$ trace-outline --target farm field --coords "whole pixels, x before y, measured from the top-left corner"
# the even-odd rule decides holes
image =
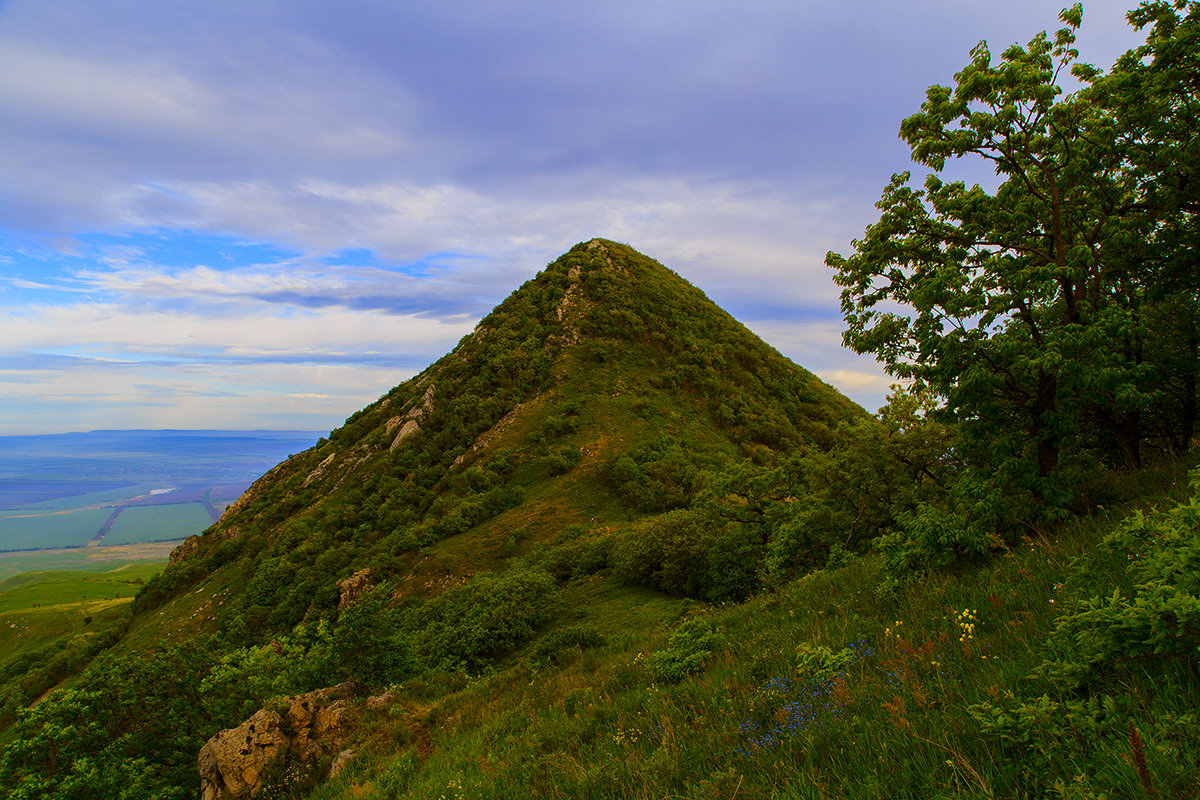
[[[163,482],[154,483],[137,483],[115,488],[62,497],[21,506],[21,510],[68,510],[85,508],[93,506],[110,506],[114,504],[131,501],[135,499],[151,497],[153,492],[158,491],[166,494],[173,491],[173,487],[165,486]]]
[[[84,547],[98,532],[113,512],[112,508],[101,507],[51,512],[33,510],[0,512],[0,551],[77,547]]]
[[[63,570],[93,572],[108,572],[127,564],[151,566],[155,569],[162,569],[167,562],[170,552],[178,545],[179,541],[171,541],[118,546],[19,551],[0,554],[0,581],[25,573]]]
[[[195,502],[164,505],[132,506],[122,509],[111,528],[98,543],[107,546],[181,539],[199,533],[212,524],[213,520],[204,504]]]
[[[84,548],[92,550],[137,543],[177,539],[204,531],[255,480],[291,454],[305,450],[318,439],[318,432],[290,431],[99,431],[69,434],[0,437],[0,577],[16,572],[10,553],[43,549]]]

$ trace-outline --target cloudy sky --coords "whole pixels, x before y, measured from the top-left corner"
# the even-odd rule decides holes
[[[822,259],[830,248],[843,253],[875,218],[874,204],[892,173],[910,167],[897,127],[933,83],[949,83],[982,38],[995,50],[1057,26],[1059,4],[1037,0],[594,0],[204,0],[0,0],[0,435],[106,428],[282,428],[326,430],[449,350],[497,302],[576,242],[600,236],[627,242],[682,274],[773,345],[874,411],[888,383],[874,362],[841,349],[837,293]],[[1125,2],[1088,2],[1079,43],[1083,60],[1106,66],[1140,38],[1124,24]]]

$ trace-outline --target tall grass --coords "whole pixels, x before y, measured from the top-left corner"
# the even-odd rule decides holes
[[[997,555],[990,565],[960,576],[937,573],[915,578],[886,594],[876,558],[860,558],[840,569],[815,573],[742,604],[721,608],[636,597],[664,621],[645,636],[612,637],[606,646],[574,651],[558,667],[536,668],[523,658],[480,678],[463,678],[442,696],[399,686],[370,723],[372,739],[346,773],[310,794],[314,798],[783,798],[846,798],[1193,797],[1200,788],[1200,736],[1196,727],[1200,690],[1195,658],[1161,662],[1152,659],[1100,693],[1051,696],[1041,675],[1055,621],[1088,597],[1113,567],[1098,544],[1124,514],[1098,509],[1094,515]],[[649,656],[665,647],[680,615],[706,617],[721,637],[700,671],[672,684],[658,681]],[[988,733],[979,717],[987,706],[1029,716],[1030,725],[1065,725],[1061,740],[1016,740]],[[596,593],[595,616],[628,614],[635,598],[615,592],[601,580],[573,590]],[[1026,765],[1033,753],[1049,773],[1032,776]],[[1085,710],[1065,716],[1070,702]],[[1037,718],[1037,703],[1050,711]]]

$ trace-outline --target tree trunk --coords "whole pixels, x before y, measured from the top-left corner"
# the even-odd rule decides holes
[[[1059,448],[1054,438],[1055,431],[1047,430],[1048,426],[1044,417],[1055,410],[1056,403],[1057,381],[1054,375],[1043,373],[1038,377],[1038,387],[1034,413],[1033,432],[1037,439],[1037,454],[1039,477],[1045,477],[1051,474],[1057,469]]]
[[[1141,412],[1134,410],[1116,416],[1113,427],[1118,448],[1126,468],[1130,470],[1140,469],[1141,465],[1140,447],[1141,435]]]

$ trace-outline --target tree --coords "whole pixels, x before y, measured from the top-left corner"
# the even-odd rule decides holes
[[[1164,298],[1160,274],[1143,268],[1148,261],[1167,258],[1156,238],[1170,212],[1146,204],[1150,156],[1131,158],[1126,129],[1138,99],[1094,67],[1078,62],[1074,42],[1083,11],[1078,4],[1059,15],[1065,26],[1052,37],[1041,32],[1025,47],[1012,45],[995,64],[986,42],[973,49],[971,63],[955,76],[956,87],[931,86],[920,111],[903,121],[900,131],[916,163],[931,168],[922,188],[912,188],[908,171],[894,176],[877,205],[882,214],[847,258],[831,252],[825,262],[837,271],[847,329],[843,341],[859,353],[876,353],[890,373],[928,388],[944,402],[945,414],[960,424],[962,454],[979,469],[971,479],[977,499],[987,497],[995,485],[1030,496],[1043,511],[1068,507],[1073,483],[1096,455],[1107,449],[1129,468],[1139,466],[1148,410],[1156,408],[1161,365],[1147,360],[1153,335],[1146,314]],[[981,160],[993,168],[999,182],[994,191],[942,179],[948,163],[958,159]],[[1068,72],[1089,85],[1076,94],[1065,94],[1060,82]],[[1125,71],[1138,72],[1137,56],[1131,56]],[[1127,110],[1116,114],[1118,99]]]
[[[1200,174],[1196,174],[1200,159],[1200,2],[1146,2],[1128,14],[1129,22],[1139,30],[1149,28],[1146,43],[1120,57],[1108,75],[1092,77],[1086,97],[1111,117],[1124,160],[1138,182],[1135,212],[1151,219],[1150,234],[1141,244],[1140,266],[1150,277],[1150,322],[1155,332],[1147,359],[1157,365],[1164,405],[1161,423],[1163,435],[1177,451],[1187,449],[1194,434],[1197,415],[1197,375],[1200,370],[1200,298],[1196,297],[1200,280]]]

